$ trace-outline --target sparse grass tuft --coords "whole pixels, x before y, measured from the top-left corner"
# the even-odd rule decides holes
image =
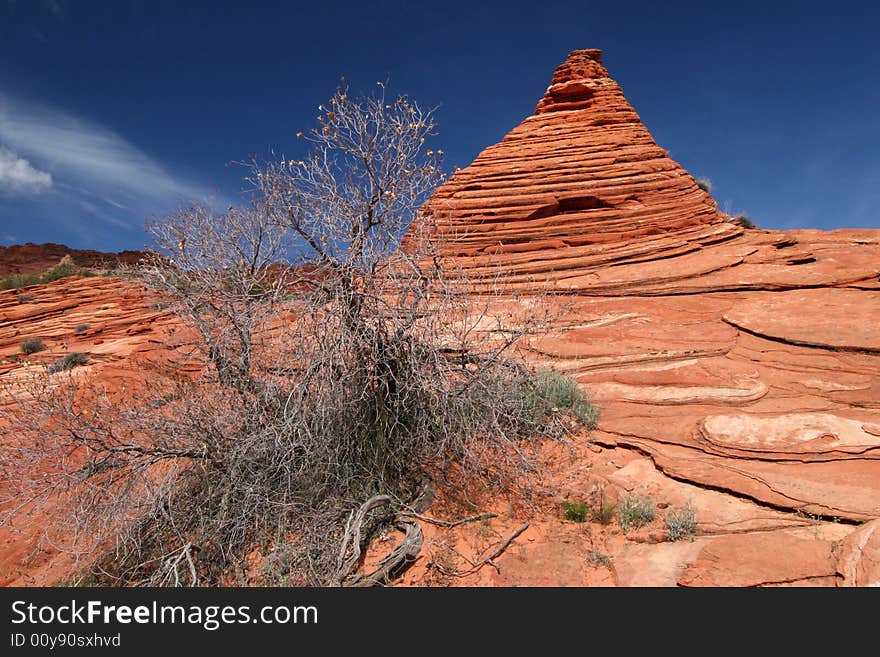
[[[630,529],[637,529],[653,521],[655,514],[655,508],[653,502],[647,498],[643,498],[635,495],[629,494],[624,497],[620,502],[617,508],[618,520],[623,531],[625,533]]]
[[[591,519],[604,525],[610,524],[613,520],[616,508],[615,504],[606,501],[604,486],[599,486],[596,496],[598,499],[592,511],[592,515]]]
[[[27,338],[21,342],[20,349],[23,354],[28,355],[47,349],[45,345],[39,338]]]
[[[587,429],[595,428],[598,417],[598,409],[591,404],[585,392],[571,376],[551,370],[542,370],[537,372],[531,385],[527,392],[527,401],[534,419],[538,423],[545,415],[561,412],[568,412],[573,416]]]
[[[562,503],[564,515],[566,519],[575,522],[581,523],[585,521],[587,517],[588,507],[586,503],[580,502],[572,502],[566,501]]]
[[[592,519],[604,525],[610,524],[613,520],[616,509],[616,505],[602,500],[593,511]]]
[[[711,194],[712,189],[713,185],[711,180],[706,177],[701,177],[697,179],[697,186],[705,192]]]
[[[80,352],[71,352],[52,363],[47,370],[51,373],[54,373],[71,369],[77,366],[86,364],[88,362],[88,358],[87,354]]]
[[[695,510],[688,504],[683,507],[672,509],[666,514],[665,521],[669,540],[674,541],[684,539],[693,540],[696,534]]]

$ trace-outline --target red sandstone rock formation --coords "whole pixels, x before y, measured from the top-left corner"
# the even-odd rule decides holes
[[[0,276],[11,274],[30,274],[41,273],[55,265],[66,255],[70,255],[77,265],[87,268],[115,267],[118,263],[133,264],[143,258],[144,252],[126,250],[116,253],[107,253],[91,250],[72,249],[63,245],[51,243],[38,244],[28,243],[23,245],[0,246]]]
[[[590,435],[591,444],[560,451],[548,445],[551,475],[561,500],[594,501],[600,488],[611,503],[630,493],[648,497],[657,505],[657,519],[644,529],[624,535],[616,525],[564,523],[557,506],[530,518],[531,526],[495,563],[466,578],[437,578],[431,561],[451,556],[436,546],[447,545],[465,554],[485,553],[523,522],[498,503],[499,519],[445,529],[425,524],[426,538],[437,539],[402,580],[409,584],[695,586],[880,585],[880,230],[774,232],[743,229],[725,220],[710,197],[657,146],[601,63],[598,50],[572,52],[532,116],[442,187],[427,207],[438,233],[448,238],[444,253],[476,276],[493,276],[499,265],[512,275],[504,303],[527,313],[532,289],[555,286],[568,294],[553,328],[529,343],[532,362],[569,372],[585,385],[601,408],[599,428]],[[28,366],[13,358],[23,337],[40,336],[51,349],[33,359],[52,359],[69,348],[88,352],[95,377],[120,376],[118,366],[137,358],[168,358],[174,319],[155,309],[131,283],[95,278],[69,279],[28,291],[36,299],[22,304],[14,292],[0,292],[0,377],[20,376]],[[55,554],[30,559],[29,537],[0,531],[0,583],[50,583],[65,563]],[[663,516],[688,504],[694,509],[698,533],[694,541],[668,541]],[[80,322],[91,325],[82,335],[73,330]]]
[[[603,65],[599,50],[577,50],[556,71],[552,83],[534,112],[500,142],[484,150],[471,165],[457,172],[435,195],[426,208],[438,235],[446,240],[444,253],[458,258],[472,275],[492,275],[495,264],[516,275],[512,282],[527,285],[535,276],[564,288],[582,287],[592,272],[608,270],[610,266],[698,253],[702,246],[740,236],[744,229],[723,220],[712,197],[698,187],[697,182],[658,146]],[[621,286],[611,274],[604,287]]]
[[[533,361],[571,373],[590,390],[603,412],[592,439],[610,451],[583,451],[561,474],[573,498],[586,499],[599,485],[639,493],[667,506],[693,504],[701,536],[694,543],[658,544],[652,539],[626,540],[610,535],[598,540],[600,550],[610,553],[618,585],[746,585],[876,583],[880,549],[873,528],[880,508],[880,230],[786,231],[743,230],[718,212],[710,196],[655,143],[602,64],[599,50],[571,52],[533,114],[439,189],[425,210],[438,235],[445,237],[444,254],[473,275],[491,281],[502,270],[510,304],[528,304],[527,291],[547,287],[568,293],[569,302],[553,331],[531,341]],[[566,550],[584,554],[596,544],[566,536],[564,545],[524,545],[536,564]],[[561,584],[545,571],[539,583]],[[513,566],[527,582],[527,565]],[[834,546],[843,540],[839,564]],[[571,583],[594,581],[582,574]]]
[[[26,296],[15,290],[0,291],[0,383],[14,385],[32,373],[73,351],[86,353],[89,361],[79,369],[84,375],[93,376],[112,389],[127,381],[130,386],[144,386],[142,364],[146,361],[168,362],[172,357],[179,323],[169,310],[154,304],[137,284],[130,280],[106,277],[69,277],[49,284],[29,287]],[[71,560],[66,556],[40,547],[33,533],[6,526],[0,528],[0,585],[50,585],[64,575]],[[21,354],[20,345],[27,338],[39,338],[46,346],[45,350],[29,355]],[[0,425],[0,441],[8,438]],[[3,396],[0,403],[6,403],[8,398]]]

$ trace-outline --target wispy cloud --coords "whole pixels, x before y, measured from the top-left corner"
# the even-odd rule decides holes
[[[34,168],[28,160],[17,156],[14,152],[0,145],[0,191],[6,191],[32,193],[37,193],[47,190],[52,184],[52,175]]]
[[[140,228],[149,215],[170,210],[182,203],[191,200],[206,201],[210,195],[202,185],[174,174],[122,136],[104,126],[57,109],[10,96],[0,95],[0,145],[3,149],[0,182],[5,177],[48,187],[58,202],[86,213],[103,223]]]

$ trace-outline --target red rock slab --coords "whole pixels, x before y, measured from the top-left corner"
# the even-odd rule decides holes
[[[880,520],[873,520],[863,525],[846,537],[840,544],[838,550],[839,555],[837,571],[842,578],[841,587],[865,586],[880,587]]]
[[[691,447],[685,447],[637,438],[618,439],[619,444],[629,444],[650,453],[656,465],[666,474],[675,478],[748,498],[771,507],[796,510],[831,518],[839,518],[859,522],[880,517],[880,460],[847,458],[810,462],[802,462],[796,459],[785,461],[719,457]]]
[[[763,417],[740,413],[735,415],[714,415],[704,418],[701,423],[701,433],[706,440],[716,445],[761,453],[811,454],[815,453],[844,452],[863,454],[873,450],[877,452],[876,458],[880,458],[880,424],[842,417],[827,413],[808,413],[788,414],[775,417]]]
[[[739,387],[711,386],[640,385],[631,385],[616,383],[598,383],[590,386],[590,399],[600,402],[611,400],[634,403],[668,405],[709,404],[726,405],[739,405],[758,400],[767,394],[768,387],[760,381],[749,381]]]
[[[634,460],[608,476],[608,481],[621,489],[650,500],[657,506],[657,513],[661,518],[672,509],[690,506],[694,511],[697,532],[700,537],[714,535],[764,531],[805,526],[809,522],[803,517],[793,513],[769,509],[750,500],[735,497],[725,493],[669,478],[659,471],[650,459],[642,457]]]
[[[615,367],[631,363],[659,363],[726,354],[735,344],[737,331],[716,319],[728,302],[721,300],[636,299],[584,301],[578,298],[566,312],[575,315],[578,319],[558,323],[559,328],[535,337],[528,344],[534,352],[565,363],[565,370],[581,372],[602,368]]]
[[[699,538],[693,541],[680,541],[672,543],[649,544],[629,543],[616,553],[612,561],[616,585],[623,587],[676,587],[680,577],[690,562],[697,558],[711,538]]]
[[[677,581],[680,586],[745,587],[779,585],[804,582],[810,585],[835,585],[836,561],[834,554],[835,541],[824,539],[820,536],[805,537],[790,531],[730,535],[716,538],[705,543],[694,561],[689,563]]]
[[[845,289],[804,289],[795,291],[758,295],[743,300],[724,313],[724,321],[748,332],[772,339],[794,344],[826,348],[880,353],[880,293]]]

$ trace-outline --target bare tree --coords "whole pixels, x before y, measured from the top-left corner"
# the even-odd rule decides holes
[[[105,583],[196,584],[213,581],[243,564],[244,555],[261,544],[270,582],[351,583],[365,537],[385,521],[407,527],[408,542],[381,574],[388,575],[418,552],[420,534],[399,510],[419,510],[429,486],[483,484],[513,491],[535,467],[531,448],[540,436],[559,435],[569,426],[547,412],[558,405],[511,351],[523,335],[544,325],[540,298],[523,305],[468,294],[468,280],[443,259],[427,222],[412,222],[442,176],[441,151],[428,147],[434,131],[434,115],[405,97],[389,98],[381,84],[374,95],[354,100],[341,88],[321,110],[317,125],[305,138],[310,147],[303,160],[250,161],[248,204],[218,213],[201,206],[188,207],[150,226],[157,250],[139,272],[150,289],[175,308],[185,325],[180,344],[181,361],[144,373],[150,385],[113,394],[86,377],[45,373],[6,390],[12,409],[1,420],[16,428],[18,438],[3,445],[0,463],[11,494],[4,504],[7,522],[27,523],[28,513],[51,513],[55,520],[42,536],[56,546],[74,547]],[[357,582],[379,582],[378,575]],[[407,229],[406,248],[398,248]]]

